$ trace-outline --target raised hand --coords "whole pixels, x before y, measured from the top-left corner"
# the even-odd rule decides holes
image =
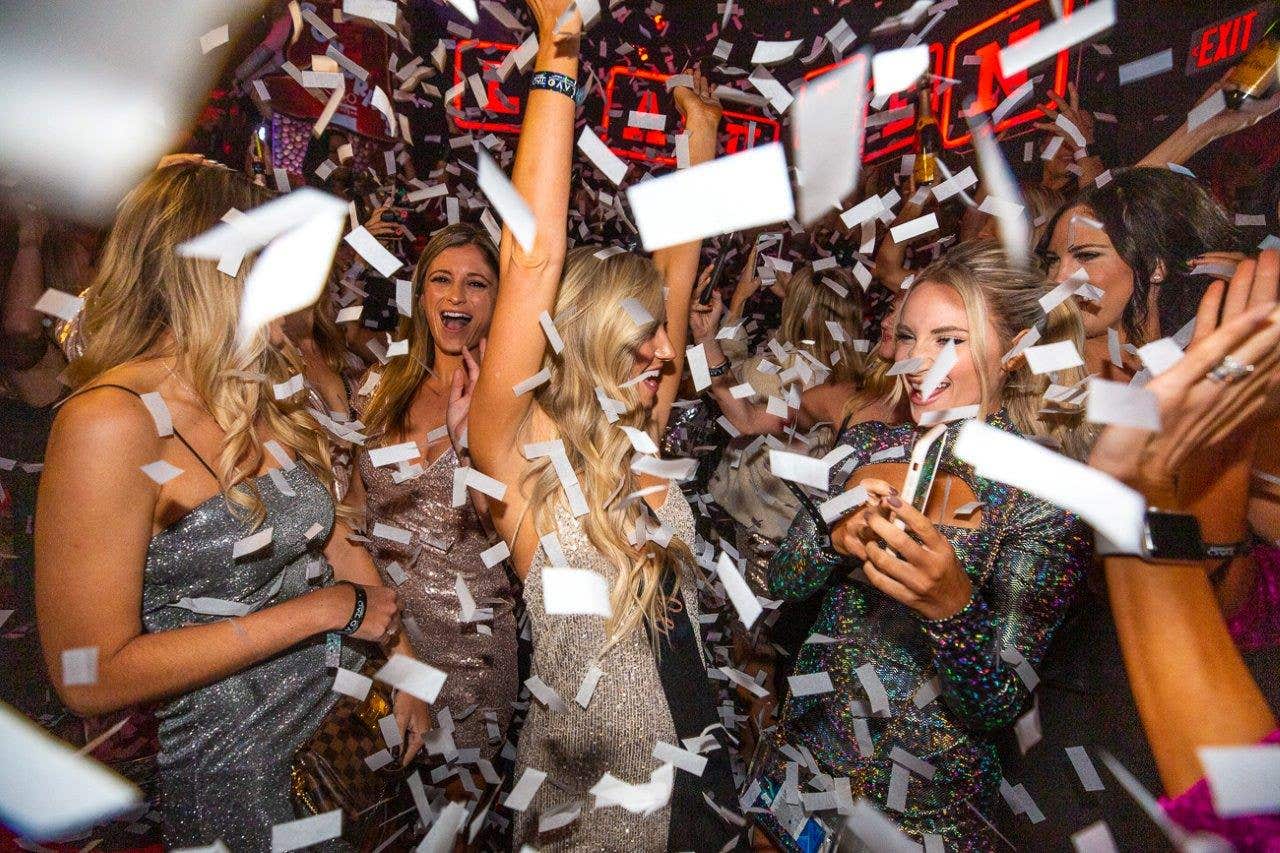
[[[465,431],[474,388],[480,374],[479,362],[471,356],[469,349],[464,347],[462,353],[464,365],[454,371],[446,413],[446,425],[451,442],[459,456],[463,455],[462,437]],[[483,359],[485,340],[480,341],[480,358]]]
[[[863,566],[868,581],[882,592],[930,620],[947,618],[963,610],[973,596],[972,582],[960,564],[952,546],[927,517],[897,495],[888,495],[880,505],[884,512],[866,513],[866,528],[863,532],[866,556]],[[893,523],[895,517],[906,523],[906,531]]]
[[[570,4],[572,0],[526,0],[535,21],[539,34],[539,38],[544,41],[554,35],[575,36],[581,32],[582,22],[581,15],[577,11],[564,22],[560,22],[561,17]],[[558,42],[561,38],[553,38]]]
[[[693,81],[692,87],[678,86],[673,90],[676,106],[685,120],[686,128],[690,130],[715,132],[722,115],[722,107],[719,100],[714,93],[714,88],[696,67],[688,71]]]
[[[1280,387],[1280,312],[1276,307],[1277,290],[1280,285],[1280,252],[1268,249],[1256,260],[1242,261],[1228,286],[1218,280],[1206,291],[1199,308],[1194,337],[1183,358],[1145,386],[1157,397],[1162,426],[1158,434],[1134,427],[1110,425],[1098,436],[1088,463],[1143,493],[1152,504],[1167,508],[1178,506],[1176,476],[1191,452],[1217,448],[1227,439],[1243,445],[1257,426],[1257,416]]]
[[[696,301],[692,305],[689,324],[691,337],[694,344],[700,344],[714,339],[720,327],[720,322],[724,313],[724,306],[719,290],[714,290],[710,304],[703,305]],[[709,265],[702,272],[694,289],[694,295],[698,294],[708,285],[713,267]]]
[[[1048,93],[1053,103],[1038,108],[1049,121],[1035,123],[1036,127],[1049,133],[1063,137],[1065,143],[1072,151],[1078,146],[1072,136],[1055,122],[1059,115],[1070,121],[1079,131],[1087,146],[1091,146],[1094,140],[1095,120],[1091,112],[1080,107],[1078,92],[1074,83],[1068,83],[1068,95],[1065,99],[1056,93]]]

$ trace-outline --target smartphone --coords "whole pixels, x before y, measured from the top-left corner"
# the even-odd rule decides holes
[[[940,464],[947,440],[946,423],[936,425],[917,439],[911,453],[901,496],[920,512],[924,513]],[[901,529],[905,529],[906,523],[899,517],[893,522]]]
[[[699,304],[705,306],[711,303],[714,291],[720,280],[728,254],[727,252],[720,252],[714,265],[707,285],[700,293],[698,297]]]

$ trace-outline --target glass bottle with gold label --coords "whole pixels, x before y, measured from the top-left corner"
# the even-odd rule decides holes
[[[1223,86],[1227,106],[1233,109],[1240,109],[1247,100],[1263,100],[1280,91],[1280,20],[1272,22],[1250,49],[1243,59],[1228,76]]]

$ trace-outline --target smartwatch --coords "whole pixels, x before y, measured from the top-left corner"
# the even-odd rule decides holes
[[[1194,515],[1164,511],[1148,507],[1145,518],[1141,558],[1152,560],[1183,561],[1199,561],[1211,558],[1204,545],[1198,520]]]

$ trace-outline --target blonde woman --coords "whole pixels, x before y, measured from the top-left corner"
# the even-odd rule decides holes
[[[1011,725],[1031,702],[1024,663],[1035,669],[1057,627],[1078,599],[1093,540],[1078,519],[1028,495],[976,475],[952,455],[955,427],[950,427],[927,504],[918,509],[900,495],[907,455],[921,425],[957,417],[968,407],[993,426],[1055,443],[1073,458],[1083,458],[1088,438],[1076,415],[1048,418],[1039,414],[1049,377],[1033,375],[1022,357],[1000,361],[1034,324],[1042,327],[1041,342],[1070,341],[1079,349],[1083,335],[1078,309],[1066,302],[1044,316],[1037,300],[1052,288],[1041,276],[1011,267],[994,241],[960,245],[922,271],[905,298],[895,328],[896,360],[919,359],[899,380],[910,407],[910,421],[899,426],[867,421],[844,430],[837,443],[851,451],[831,472],[832,491],[863,485],[872,500],[828,529],[819,517],[802,510],[771,563],[771,594],[795,601],[821,593],[821,609],[813,630],[835,642],[803,645],[794,667],[797,674],[826,672],[835,690],[787,699],[777,739],[810,750],[824,774],[849,781],[852,796],[877,800],[915,838],[937,833],[958,850],[987,850],[999,844],[984,821],[998,800],[1001,771],[992,734]],[[776,797],[785,767],[766,755],[760,766],[765,807]],[[924,378],[945,350],[957,359],[935,387],[924,387]],[[786,834],[768,812],[757,818],[774,840]],[[1078,368],[1058,372],[1057,381],[1068,385],[1082,374]]]
[[[249,263],[233,279],[217,271],[215,262],[179,257],[174,247],[215,225],[228,208],[248,209],[270,198],[246,177],[217,166],[187,163],[161,167],[123,201],[81,316],[84,353],[71,367],[77,392],[60,410],[49,441],[36,521],[37,617],[49,670],[63,702],[79,714],[95,714],[159,700],[159,779],[167,847],[224,844],[236,850],[269,850],[273,824],[294,819],[289,796],[291,759],[337,697],[331,665],[357,669],[362,657],[338,635],[385,643],[399,626],[396,594],[383,587],[367,554],[346,542],[347,527],[335,518],[327,441],[301,403],[275,401],[269,387],[300,373],[300,365],[259,332],[244,352],[236,349],[237,312]],[[426,729],[425,705],[402,694],[395,709],[402,728]],[[406,756],[421,745],[420,735],[407,735]],[[265,375],[266,383],[240,378],[247,373]]]
[[[711,750],[701,779],[653,757],[659,742],[677,747],[717,720],[699,637],[691,551],[694,518],[678,490],[663,479],[633,471],[652,466],[632,446],[648,447],[665,427],[678,384],[699,243],[659,251],[654,260],[582,246],[565,255],[575,103],[570,96],[578,67],[579,16],[557,27],[566,0],[530,0],[541,38],[534,79],[556,88],[531,88],[512,179],[537,218],[533,250],[523,252],[508,232],[503,234],[499,294],[474,398],[469,440],[477,469],[505,484],[505,497],[490,504],[495,527],[511,549],[516,572],[523,577],[532,635],[536,697],[519,737],[517,778],[545,780],[518,819],[516,846],[523,839],[541,849],[715,849],[732,836],[702,798],[703,789],[725,807],[733,800],[725,749]],[[554,615],[564,602],[552,600],[551,567],[567,567],[604,579],[612,615]],[[680,87],[674,94],[685,117],[691,163],[712,158],[720,111],[699,74],[695,91]],[[589,807],[605,775],[653,791],[647,803],[628,802],[634,815],[615,806]],[[551,318],[564,347],[551,349],[536,322],[544,310]],[[586,804],[577,818],[559,812],[558,828],[539,834],[539,823],[575,803]],[[512,387],[543,370],[550,378],[524,394]]]
[[[454,727],[453,742],[458,749],[477,749],[482,758],[494,760],[506,734],[519,686],[513,587],[503,560],[488,567],[482,554],[494,544],[482,521],[484,506],[452,506],[454,471],[469,462],[465,439],[467,407],[484,337],[488,332],[498,285],[497,251],[486,233],[471,224],[448,225],[430,238],[414,270],[412,314],[401,319],[395,338],[410,341],[407,355],[391,359],[363,384],[374,388],[356,403],[370,440],[358,454],[358,466],[367,497],[367,524],[383,523],[411,533],[408,543],[375,536],[370,549],[383,574],[395,575],[404,604],[405,630],[420,658],[450,674],[434,707],[449,709]],[[374,466],[371,455],[381,448],[412,442],[419,457],[411,463],[424,470],[405,476],[396,465]],[[462,612],[459,578],[478,609],[473,613]]]
[[[732,439],[709,483],[709,491],[720,506],[734,518],[734,545],[747,559],[747,581],[761,593],[767,586],[766,571],[770,554],[782,538],[799,508],[798,499],[769,469],[769,444],[758,437],[766,433],[785,438],[787,428],[794,425],[801,434],[789,442],[795,452],[821,454],[834,436],[834,428],[811,433],[816,424],[802,399],[845,399],[862,384],[863,356],[853,347],[862,325],[861,287],[841,268],[815,274],[810,265],[803,265],[791,275],[782,307],[781,323],[768,348],[749,358],[744,345],[734,339],[719,342],[721,303],[718,292],[704,311],[694,310],[689,322],[693,342],[703,345],[712,377],[710,392],[724,415],[740,434]],[[843,297],[820,280],[828,276],[849,293]],[[738,396],[734,389],[745,383],[752,388],[750,396]],[[783,410],[797,413],[782,417]]]

